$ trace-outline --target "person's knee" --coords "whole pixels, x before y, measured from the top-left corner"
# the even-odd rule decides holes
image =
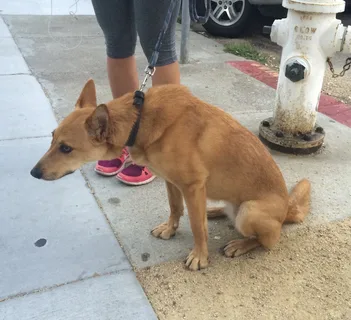
[[[127,2],[120,2],[118,8],[115,1],[108,1],[92,0],[96,18],[99,25],[104,34],[107,56],[111,58],[126,58],[133,55],[135,51],[136,41],[136,30],[133,19],[130,15],[132,14],[132,6]]]
[[[136,44],[136,31],[132,28],[127,27],[126,30],[123,30],[126,26],[121,25],[120,27],[105,22],[103,26],[101,27],[104,34],[106,49],[106,53],[109,58],[120,59],[127,58],[134,55]],[[129,32],[123,32],[127,31]]]
[[[132,39],[120,39],[120,37],[116,37],[112,35],[105,35],[106,53],[109,58],[118,59],[122,59],[127,58],[134,55],[136,45],[134,40]]]
[[[150,64],[152,57],[160,33],[163,27],[164,21],[168,13],[168,11],[171,5],[171,0],[167,1],[163,1],[161,5],[159,2],[154,1],[154,5],[153,9],[150,9],[151,4],[148,4],[145,8],[146,1],[139,1],[139,6],[136,7],[136,11],[137,27],[141,45],[144,53]],[[159,52],[157,61],[155,65],[160,67],[171,64],[177,61],[176,42],[176,28],[177,18],[181,1],[178,0],[173,10],[174,10],[168,24],[168,28],[163,37]],[[149,15],[144,15],[148,9]]]
[[[173,63],[177,61],[177,56],[175,39],[165,39],[160,48],[155,66],[158,67],[165,66]],[[149,41],[145,41],[140,40],[143,51],[149,63],[153,62],[152,61],[153,55],[155,48],[156,43],[153,43]]]

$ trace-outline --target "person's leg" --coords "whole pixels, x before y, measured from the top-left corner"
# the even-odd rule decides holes
[[[135,57],[133,56],[121,59],[118,59],[107,57],[107,69],[109,80],[110,85],[112,93],[114,99],[124,95],[129,92],[132,92],[138,89],[139,83],[137,71]]]
[[[136,43],[136,33],[133,4],[131,0],[92,0],[93,7],[96,15],[97,21],[104,34],[106,47],[107,59],[107,69],[110,86],[113,98],[117,98],[129,92],[134,91],[138,88],[138,78],[136,64],[134,54]],[[130,163],[130,159],[127,150],[124,150],[121,157],[110,161],[102,160],[97,163],[95,170],[98,173],[107,176],[115,175],[124,168],[126,164]]]
[[[154,49],[171,1],[169,0],[160,1],[156,0],[134,0],[135,21],[140,40],[141,45],[149,63]],[[173,12],[167,32],[165,34],[160,48],[158,60],[156,64],[156,71],[152,79],[152,86],[167,84],[180,84],[180,73],[177,59],[175,33],[177,19],[181,1],[177,0],[178,2]],[[139,185],[151,182],[155,177],[147,168],[138,166],[134,164],[121,171],[116,175],[117,179],[127,184],[135,185]]]
[[[172,63],[167,65],[162,66],[158,66],[154,75],[152,79],[152,84],[153,86],[166,84],[180,84],[180,73],[178,61],[176,61]]]
[[[137,32],[139,35],[141,45],[149,63],[150,61],[158,38],[171,3],[171,0],[157,1],[159,0],[134,0],[135,17]],[[156,71],[152,79],[152,85],[173,84],[180,84],[180,74],[179,65],[177,60],[176,47],[176,26],[178,14],[180,8],[181,0],[177,0],[168,28],[162,41],[156,66]]]
[[[92,0],[92,2],[97,21],[104,34],[106,47],[107,61],[107,69],[111,90],[114,98],[118,98],[126,93],[136,90],[138,87],[138,77],[135,59],[134,55],[136,43],[136,28],[134,18],[134,11],[133,2],[128,0]]]

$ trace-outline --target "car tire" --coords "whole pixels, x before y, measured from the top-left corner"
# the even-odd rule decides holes
[[[243,4],[240,18],[232,24],[228,25],[219,24],[214,17],[213,12],[213,8],[211,8],[211,13],[209,18],[207,22],[203,26],[208,33],[214,36],[219,36],[229,38],[234,38],[239,37],[246,33],[251,28],[250,23],[256,20],[252,18],[256,13],[256,8],[251,5],[248,0],[243,0],[242,2]]]

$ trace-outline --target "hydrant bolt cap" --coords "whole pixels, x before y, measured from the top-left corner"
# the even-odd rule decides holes
[[[320,127],[318,127],[314,130],[318,133],[324,134],[324,129],[323,128],[319,126]]]
[[[286,65],[285,76],[290,80],[293,82],[297,82],[304,79],[305,75],[305,66],[296,61],[289,63]]]
[[[281,138],[285,137],[284,136],[284,133],[282,131],[278,131],[275,133],[276,137]]]
[[[266,120],[264,120],[263,122],[262,120],[262,125],[265,127],[269,127],[270,126],[270,122]]]

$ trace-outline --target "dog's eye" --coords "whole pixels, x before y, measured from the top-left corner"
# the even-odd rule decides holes
[[[59,148],[62,153],[66,153],[66,154],[70,153],[73,149],[71,147],[64,144],[61,144]]]

